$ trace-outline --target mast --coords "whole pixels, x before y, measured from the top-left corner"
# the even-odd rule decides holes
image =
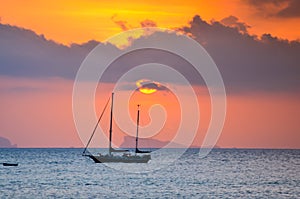
[[[109,137],[109,155],[111,155],[112,147],[112,124],[113,120],[112,122],[113,118],[113,99],[114,93],[112,93],[111,100],[111,109],[110,118],[110,122]]]
[[[135,153],[139,152],[138,151],[138,137],[139,123],[139,117],[140,107],[139,109],[140,105],[138,103],[137,107],[138,105],[137,119],[137,123],[136,138],[136,146]]]
[[[140,109],[140,104],[138,104],[137,120],[137,124],[136,139],[136,143],[135,154],[140,153],[149,153],[152,151],[142,151],[138,149],[138,137],[139,127],[139,123]]]

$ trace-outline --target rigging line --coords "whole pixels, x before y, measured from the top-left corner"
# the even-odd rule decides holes
[[[109,98],[104,108],[104,109],[101,114],[96,124],[92,134],[89,140],[88,141],[88,142],[83,152],[83,156],[84,155],[91,141],[93,136],[94,136],[95,133],[99,123],[107,107],[110,100],[110,98]]]

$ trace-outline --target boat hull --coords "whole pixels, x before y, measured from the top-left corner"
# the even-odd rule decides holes
[[[89,157],[96,163],[148,163],[150,159],[151,161],[151,156],[149,155],[144,155],[140,156],[136,155],[132,156],[121,156],[105,155],[101,155],[97,156],[93,155],[86,155]]]
[[[4,167],[5,166],[18,166],[18,163],[2,163]]]

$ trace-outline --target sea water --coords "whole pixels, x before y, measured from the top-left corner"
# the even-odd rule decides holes
[[[116,167],[112,168],[109,164],[97,164],[87,157],[81,156],[82,149],[0,149],[0,162],[20,163],[17,167],[7,167],[0,165],[0,198],[208,198],[300,198],[300,150],[242,149],[214,149],[204,158],[199,158],[198,149],[189,149],[178,159],[154,170],[136,173],[126,172],[127,163],[115,163]],[[160,156],[167,159],[177,153],[177,149],[168,149]],[[155,164],[159,167],[159,162],[152,159],[149,165]],[[140,164],[132,164],[131,167],[144,167]]]

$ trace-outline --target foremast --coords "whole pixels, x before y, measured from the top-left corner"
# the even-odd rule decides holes
[[[114,93],[112,93],[111,100],[111,107],[110,118],[110,122],[109,137],[109,155],[111,155],[112,150],[113,152],[112,145],[112,124],[113,120],[112,122],[113,118],[113,101]]]
[[[138,106],[137,117],[137,122],[136,137],[136,141],[135,154],[138,153],[149,153],[152,151],[142,151],[138,149],[138,140],[139,126],[140,109],[140,104],[136,105]]]

